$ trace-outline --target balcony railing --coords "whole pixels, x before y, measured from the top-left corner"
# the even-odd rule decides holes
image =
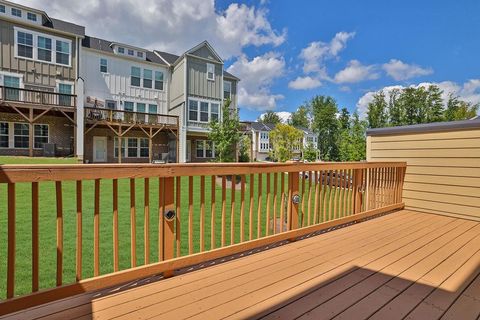
[[[74,108],[76,105],[76,95],[70,94],[64,94],[60,93],[36,90],[29,89],[0,86],[0,100],[8,102],[12,102],[21,103],[41,105],[54,106],[69,107]]]
[[[7,241],[0,243],[0,252],[5,252],[6,272],[1,274],[0,297],[6,299],[0,306],[0,315],[83,292],[104,288],[157,274],[171,275],[173,270],[285,240],[292,239],[341,224],[349,223],[375,215],[402,208],[402,190],[406,163],[360,162],[356,163],[303,163],[285,164],[239,163],[145,165],[137,164],[113,165],[0,165],[0,197],[6,200],[7,222],[4,230]],[[143,238],[136,235],[137,230],[142,230]]]
[[[209,129],[210,127],[210,123],[208,122],[190,121],[189,119],[188,123],[188,127],[194,128]]]
[[[120,110],[114,110],[105,108],[85,107],[85,118],[89,120],[98,121],[105,121],[113,123],[132,123],[142,124],[157,125],[178,126],[178,118],[177,116],[149,113],[136,112]]]

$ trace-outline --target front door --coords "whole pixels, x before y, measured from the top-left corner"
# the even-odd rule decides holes
[[[191,162],[191,140],[186,140],[186,162]]]
[[[93,137],[93,161],[96,162],[106,162],[107,160],[107,137]]]

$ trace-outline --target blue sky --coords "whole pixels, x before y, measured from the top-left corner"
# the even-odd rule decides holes
[[[242,120],[253,120],[267,110],[292,112],[300,105],[317,94],[334,96],[340,106],[364,115],[366,107],[375,92],[382,89],[387,92],[393,88],[434,84],[439,85],[446,95],[451,92],[470,102],[480,103],[480,43],[478,35],[480,28],[480,0],[446,1],[423,0],[385,1],[340,0],[336,1],[266,0],[231,1],[223,0],[142,0],[142,5],[138,6],[138,0],[17,0],[24,4],[44,10],[51,16],[84,25],[88,35],[147,48],[163,50],[179,54],[207,39],[225,60],[228,70],[240,77],[239,100]]]

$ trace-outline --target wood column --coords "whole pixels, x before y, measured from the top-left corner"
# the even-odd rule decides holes
[[[122,163],[121,157],[122,157],[121,151],[122,149],[122,129],[121,125],[119,125],[118,136],[117,134],[118,143],[117,147],[118,151],[118,163]]]
[[[34,135],[33,116],[33,110],[31,107],[29,110],[29,157],[33,157]]]
[[[153,136],[152,127],[150,127],[149,134],[149,163],[152,163],[153,155],[152,156],[153,146]]]

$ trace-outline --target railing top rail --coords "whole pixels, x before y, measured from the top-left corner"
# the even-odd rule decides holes
[[[7,89],[14,89],[20,91],[31,92],[45,94],[57,95],[69,97],[77,97],[77,95],[73,94],[62,93],[49,91],[45,91],[32,89],[24,88],[20,88],[5,86],[1,86],[0,84],[0,89],[4,88]]]
[[[394,167],[406,167],[406,162],[326,162],[324,163],[206,163],[184,164],[79,164],[65,165],[61,164],[37,165],[0,165],[0,183],[38,182],[43,181],[55,181],[107,179],[162,177],[216,175],[236,175],[281,172],[297,172],[327,170],[333,170]]]
[[[153,113],[142,112],[123,110],[113,109],[94,107],[85,107],[85,109],[91,110],[95,110],[102,111],[126,113],[137,114],[149,115],[166,117],[177,118],[180,116],[163,114]]]

